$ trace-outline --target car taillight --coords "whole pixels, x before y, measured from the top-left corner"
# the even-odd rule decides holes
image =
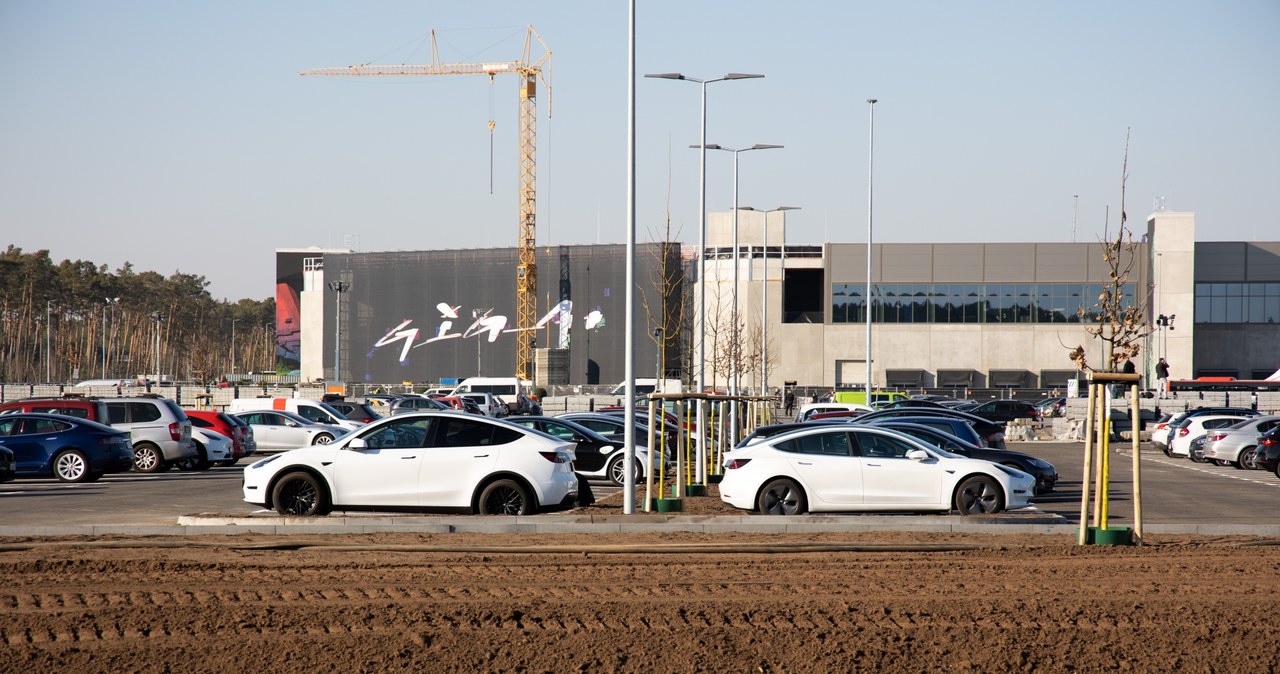
[[[1178,430],[1178,438],[1184,437],[1189,434],[1189,428],[1183,427]]]
[[[744,467],[752,460],[750,459],[733,459],[728,461],[724,464],[727,469],[736,469]]]
[[[1260,440],[1259,444],[1269,447],[1280,443],[1280,441],[1275,438],[1264,438]]]
[[[1226,433],[1216,433],[1207,437],[1206,442],[1216,442],[1221,440],[1226,437]]]
[[[181,426],[179,422],[176,422],[169,424],[168,428],[171,436],[171,439],[176,441],[181,440],[182,435],[181,432]]]
[[[544,458],[553,463],[567,463],[571,461],[570,457],[567,453],[552,451],[544,451],[538,453]]]

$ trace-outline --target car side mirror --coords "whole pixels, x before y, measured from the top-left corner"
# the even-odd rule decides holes
[[[365,439],[361,437],[351,439],[345,446],[345,448],[354,450],[361,449],[366,449],[368,445]]]
[[[919,449],[908,450],[905,458],[915,461],[924,461],[928,459],[929,455],[926,451]]]

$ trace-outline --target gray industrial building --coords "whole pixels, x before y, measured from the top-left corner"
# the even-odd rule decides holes
[[[1087,325],[1096,325],[1098,292],[1112,277],[1101,240],[1092,242],[903,244],[875,243],[872,247],[871,329],[872,384],[900,388],[1058,388],[1075,374],[1067,351],[1082,344],[1092,365],[1104,362],[1104,344],[1086,333]],[[733,213],[709,213],[706,256],[700,266],[696,249],[670,244],[642,244],[637,255],[637,277],[645,297],[637,303],[637,377],[661,367],[669,376],[690,378],[690,356],[696,343],[697,277],[705,273],[707,292],[707,386],[726,388],[732,352],[738,357],[740,386],[757,390],[765,361],[771,390],[785,385],[862,388],[866,377],[867,250],[865,243],[787,244],[784,212],[738,211],[738,334],[732,330],[733,278]],[[473,325],[481,315],[513,315],[515,249],[362,253],[298,249],[278,252],[280,327],[296,324],[295,347],[305,379],[332,378],[336,354],[346,381],[388,383],[509,374],[514,368],[514,340],[504,338],[511,328],[481,333]],[[1154,328],[1138,359],[1139,371],[1152,378],[1155,359],[1167,357],[1173,379],[1206,376],[1265,378],[1280,367],[1280,242],[1197,242],[1194,213],[1160,211],[1148,216],[1145,231],[1137,230],[1124,293],[1126,301],[1140,305]],[[622,380],[625,248],[619,244],[539,248],[539,311],[545,313],[537,347],[564,350],[569,384],[608,384]],[[327,289],[325,278],[348,280],[351,290],[338,294]],[[554,309],[565,298],[573,303],[563,327]],[[662,355],[650,331],[660,322],[666,336]],[[296,287],[298,314],[290,317],[289,288]],[[345,327],[337,331],[335,306]]]

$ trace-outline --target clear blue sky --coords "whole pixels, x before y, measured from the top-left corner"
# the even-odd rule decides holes
[[[353,245],[363,251],[514,246],[517,220],[517,98],[514,77],[435,77],[375,79],[298,77],[310,67],[430,61],[427,32],[437,29],[444,62],[511,60],[520,54],[524,24],[533,24],[553,51],[552,93],[539,92],[539,245],[625,241],[627,2],[422,2],[5,0],[0,9],[0,245],[49,250],[53,258],[204,275],[217,298],[273,297],[274,248]],[[1097,240],[1108,208],[1116,226],[1126,128],[1131,128],[1127,211],[1139,234],[1158,196],[1170,210],[1195,211],[1200,240],[1278,240],[1275,194],[1280,175],[1280,4],[1276,0],[1023,2],[664,2],[638,2],[637,70],[714,77],[730,71],[764,73],[766,79],[709,85],[708,142],[734,147],[773,142],[786,148],[740,155],[739,202],[759,208],[802,206],[788,216],[789,243],[862,242],[866,237],[868,98],[876,98],[875,221],[878,242],[1069,241],[1078,194],[1077,241]],[[639,239],[659,236],[668,212],[679,239],[696,244],[698,215],[698,85],[637,77]],[[708,156],[708,208],[727,211],[732,202],[731,155]],[[488,119],[496,121],[491,195]]]

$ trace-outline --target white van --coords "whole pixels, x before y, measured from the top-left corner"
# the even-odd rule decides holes
[[[448,395],[455,396],[466,393],[489,393],[499,399],[507,406],[509,413],[518,413],[520,404],[520,393],[528,391],[531,383],[527,381],[522,382],[515,377],[473,377],[462,380]]]
[[[226,412],[231,413],[264,410],[279,410],[292,412],[316,423],[340,427],[349,430],[353,430],[363,427],[363,423],[347,419],[341,412],[326,403],[314,400],[301,398],[260,398],[242,398],[234,399]]]

